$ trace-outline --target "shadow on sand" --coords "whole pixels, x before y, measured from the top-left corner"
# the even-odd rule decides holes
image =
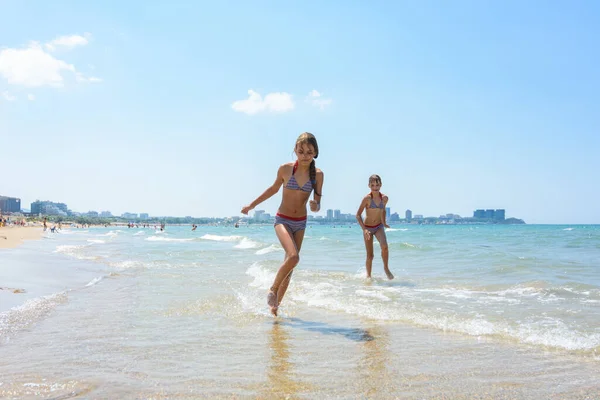
[[[375,340],[375,337],[370,334],[367,330],[358,328],[348,328],[333,326],[329,324],[320,322],[307,321],[297,318],[291,318],[281,321],[275,321],[274,323],[279,325],[288,326],[305,330],[311,332],[318,332],[327,335],[339,335],[356,342],[369,342]]]

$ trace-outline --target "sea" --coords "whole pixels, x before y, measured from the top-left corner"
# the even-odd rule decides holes
[[[393,280],[386,279],[377,241],[372,279],[366,279],[364,242],[358,225],[309,225],[289,289],[276,317],[270,315],[265,297],[284,256],[271,225],[213,226],[167,226],[164,232],[152,227],[111,227],[69,228],[0,252],[0,286],[18,291],[0,290],[0,399],[152,399],[245,398],[302,399],[600,399],[600,225],[399,225],[386,229]]]

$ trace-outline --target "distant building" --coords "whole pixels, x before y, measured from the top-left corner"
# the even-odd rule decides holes
[[[418,215],[414,215],[414,219],[420,220],[424,219],[424,216],[422,215],[416,214]]]
[[[484,209],[486,210],[481,209],[477,209],[476,211],[475,209],[473,216],[474,218],[485,219],[491,219],[499,221],[501,221],[505,220],[505,210],[503,209]]]
[[[138,214],[136,213],[132,213],[126,212],[122,214],[121,217],[127,219],[136,219],[138,218]]]
[[[17,198],[10,197],[4,196],[0,196],[0,211],[4,213],[13,213],[21,212],[21,199]]]
[[[109,211],[103,211],[100,213],[100,217],[107,218],[109,218],[113,216],[111,212]]]
[[[334,210],[334,219],[339,220],[341,215],[341,211],[339,209],[335,209],[337,210]]]
[[[391,209],[390,207],[386,207],[385,209],[386,211],[386,215],[389,216],[391,215]]]
[[[407,221],[411,221],[412,219],[412,211],[409,209],[407,209],[405,213],[405,217]]]
[[[259,221],[263,219],[263,214],[264,216],[265,212],[264,210],[255,210],[254,215],[254,219]]]
[[[88,211],[86,214],[86,216],[90,217],[95,218],[99,217],[99,213],[96,211]]]
[[[331,220],[333,219],[334,213],[332,209],[328,209],[327,212],[327,219]]]
[[[56,203],[49,201],[41,201],[37,200],[31,204],[31,214],[54,215],[67,216],[69,212],[67,205],[63,203]]]
[[[398,221],[400,220],[399,215],[398,213],[394,213],[390,215],[390,221],[393,222]]]
[[[504,221],[505,219],[505,210],[503,209],[496,209],[494,213],[494,219],[500,221]]]
[[[143,220],[148,220],[149,218],[149,214],[147,213],[140,213],[139,216],[140,219]],[[193,217],[188,217],[186,218],[190,219]]]

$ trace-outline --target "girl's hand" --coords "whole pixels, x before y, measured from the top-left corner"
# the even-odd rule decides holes
[[[390,228],[390,226],[388,224],[384,224],[385,229],[386,228]]]
[[[316,212],[319,211],[320,207],[320,205],[314,200],[310,200],[309,205],[310,203],[310,209],[312,212]]]
[[[248,215],[248,212],[254,208],[255,207],[247,206],[249,205],[245,206],[244,206],[241,211],[242,214]]]
[[[371,235],[372,235],[370,231],[366,229],[364,229],[364,232],[363,232],[366,239],[369,240],[371,239]]]

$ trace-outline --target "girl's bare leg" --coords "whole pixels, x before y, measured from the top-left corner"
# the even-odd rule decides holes
[[[365,236],[363,231],[363,238],[365,243],[366,251],[366,270],[367,278],[371,278],[372,264],[374,258],[373,245],[373,235],[371,234],[368,240]]]
[[[376,231],[375,235],[380,243],[382,260],[383,260],[384,270],[389,280],[395,278],[389,269],[388,265],[389,255],[389,251],[387,241],[387,239],[384,228],[381,228]]]
[[[293,269],[299,262],[299,256],[297,247],[295,241],[294,236],[288,228],[281,224],[275,226],[276,234],[285,252],[285,258],[277,273],[268,295],[268,304],[270,307],[272,314],[276,316],[279,303],[277,295],[280,287]]]
[[[287,290],[291,277],[293,273],[293,268],[287,276],[283,281],[279,287],[277,294],[278,301],[278,305],[280,304]],[[294,239],[298,253],[300,252],[301,247],[305,231],[304,229],[293,234]]]

